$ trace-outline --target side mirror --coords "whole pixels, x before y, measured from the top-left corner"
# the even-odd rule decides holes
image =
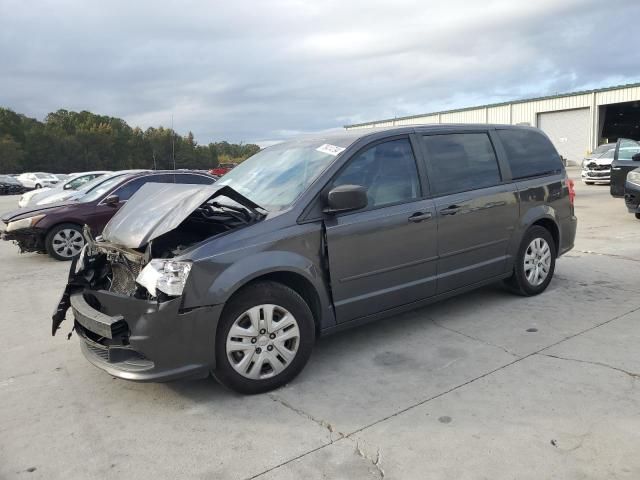
[[[360,209],[366,207],[368,203],[367,192],[364,187],[357,185],[341,185],[330,190],[327,196],[327,208],[324,209],[324,212],[330,214]]]
[[[632,160],[635,161],[640,162],[640,153],[637,153],[632,156]]]
[[[71,184],[65,184],[63,187],[64,190],[68,190],[71,189]]]
[[[114,194],[115,195],[109,195],[109,196],[105,198],[103,203],[106,205],[113,206],[117,205],[120,201],[119,196]]]

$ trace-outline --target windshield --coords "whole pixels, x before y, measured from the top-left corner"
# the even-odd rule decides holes
[[[86,184],[79,192],[88,192],[77,200],[83,202],[90,202],[96,200],[113,187],[123,180],[125,176],[124,174],[120,175],[116,175],[108,178],[99,177],[93,181]]]
[[[332,162],[343,148],[324,144],[320,139],[313,142],[305,141],[289,142],[273,146],[261,151],[235,167],[222,177],[217,183],[223,185],[228,185],[258,205],[270,211],[282,210],[292,204],[309,186]]]
[[[92,173],[91,175],[87,175],[76,177],[70,180],[65,184],[67,189],[77,190],[81,187],[87,184],[95,177]],[[99,178],[99,176],[98,176],[94,178]]]

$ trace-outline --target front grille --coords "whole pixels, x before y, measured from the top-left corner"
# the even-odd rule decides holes
[[[608,171],[612,168],[611,167],[610,165],[599,165],[594,162],[592,162],[587,165],[588,170],[599,171]]]
[[[100,361],[106,363],[124,371],[134,372],[148,370],[154,368],[155,364],[141,353],[129,347],[123,346],[110,346],[95,342],[86,336],[82,330],[78,330],[88,354]]]
[[[135,281],[140,271],[140,266],[135,264],[125,265],[118,262],[113,262],[111,265],[112,276],[109,290],[112,292],[127,295],[131,295],[135,292],[136,286]]]

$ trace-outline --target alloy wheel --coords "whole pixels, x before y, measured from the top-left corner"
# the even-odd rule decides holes
[[[59,231],[53,236],[52,243],[52,247],[56,254],[65,258],[71,258],[80,253],[84,245],[84,239],[81,233],[76,230],[68,228],[70,229],[63,229]]]
[[[233,369],[241,375],[249,379],[260,380],[276,376],[286,369],[293,361],[297,353],[300,341],[300,330],[296,318],[286,309],[277,305],[269,304],[263,304],[248,309],[235,320],[228,333],[226,343],[226,351],[227,357]]]
[[[547,277],[551,268],[551,248],[545,239],[541,238],[535,238],[526,249],[524,257],[524,273],[530,285],[535,286],[541,285]]]

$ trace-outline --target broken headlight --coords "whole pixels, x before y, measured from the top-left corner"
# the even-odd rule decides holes
[[[6,229],[7,232],[28,228],[32,227],[43,218],[46,216],[42,214],[14,221],[9,222]]]
[[[146,288],[150,295],[154,297],[157,296],[157,289],[169,296],[180,296],[182,293],[191,269],[191,262],[169,260],[157,259],[153,259],[144,267],[136,279],[137,283]]]

